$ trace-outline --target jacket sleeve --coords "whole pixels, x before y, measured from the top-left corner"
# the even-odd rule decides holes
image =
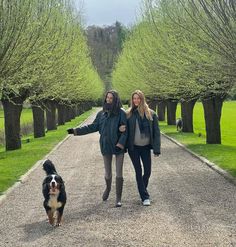
[[[75,135],[84,135],[95,132],[99,130],[99,121],[101,114],[101,112],[99,112],[96,116],[95,120],[91,124],[76,128],[74,130]]]
[[[158,118],[155,112],[153,115],[153,152],[154,154],[158,154],[162,153],[160,151],[161,144],[160,135],[160,131],[159,127]]]
[[[126,126],[126,130],[124,132],[120,132],[120,136],[118,142],[120,144],[125,148],[128,134],[127,126],[127,122],[126,113],[125,114],[124,110],[121,109],[121,113],[119,126],[124,125]]]

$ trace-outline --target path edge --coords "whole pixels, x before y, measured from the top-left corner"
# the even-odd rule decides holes
[[[205,164],[213,170],[215,171],[222,176],[227,180],[233,184],[236,185],[236,178],[234,177],[226,171],[224,170],[214,163],[205,158],[206,157],[201,156],[198,154],[189,149],[184,145],[176,140],[172,138],[166,134],[162,132],[161,133],[162,135],[166,137],[166,138],[174,143],[186,151],[194,157],[201,161],[201,162]]]

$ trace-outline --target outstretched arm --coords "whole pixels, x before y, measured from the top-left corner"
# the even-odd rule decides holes
[[[76,128],[71,128],[67,130],[68,134],[80,135],[84,135],[98,131],[99,127],[99,120],[101,112],[99,112],[96,117],[94,121],[91,124]]]

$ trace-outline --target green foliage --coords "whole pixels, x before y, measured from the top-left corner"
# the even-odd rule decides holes
[[[125,42],[124,49],[119,58],[113,76],[113,85],[123,96],[124,101],[134,89],[140,89],[150,97],[156,97],[160,99],[180,99],[189,100],[195,98],[205,98],[214,95],[221,95],[223,98],[229,92],[235,82],[235,59],[234,66],[228,60],[228,54],[220,52],[215,46],[208,45],[212,43],[212,36],[207,34],[208,29],[198,23],[199,17],[207,18],[202,10],[195,14],[192,5],[187,3],[192,1],[182,0],[181,4],[176,0],[170,0],[154,1],[144,0],[143,18],[132,31],[128,41]],[[231,20],[233,23],[232,32],[235,32],[236,20]],[[212,25],[212,32],[216,26]]]
[[[101,81],[91,63],[88,49],[78,14],[75,9],[70,0],[63,0],[55,1],[47,0],[43,1],[31,0],[25,0],[11,1],[7,0],[1,2],[2,6],[0,8],[1,20],[5,24],[1,26],[3,32],[0,38],[0,82],[2,97],[12,97],[12,94],[24,97],[30,97],[31,101],[46,99],[55,99],[59,101],[67,101],[96,100],[101,97],[103,90],[103,86]]]

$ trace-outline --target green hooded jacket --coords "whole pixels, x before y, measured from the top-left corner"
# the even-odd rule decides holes
[[[125,147],[126,142],[127,138],[127,131],[121,133],[119,130],[120,125],[127,125],[126,112],[122,109],[121,108],[118,114],[111,114],[108,112],[103,111],[103,110],[99,112],[98,113],[95,119],[91,124],[81,127],[75,129],[76,135],[84,135],[98,131],[99,131],[100,135],[100,141],[99,139],[101,153],[104,155],[109,154],[113,154],[118,155],[116,154],[124,153],[124,149],[118,149],[116,148],[116,144],[118,143]]]

